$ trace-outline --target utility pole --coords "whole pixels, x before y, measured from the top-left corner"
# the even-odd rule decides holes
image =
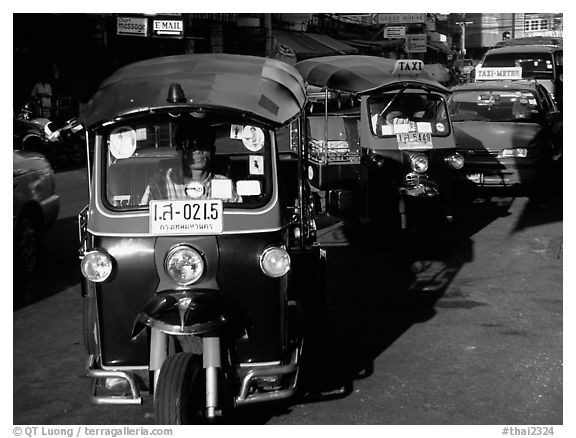
[[[265,56],[271,58],[273,57],[272,40],[273,36],[272,35],[272,18],[270,13],[265,13],[264,16],[265,38]]]
[[[473,24],[473,22],[471,21],[464,21],[460,22],[456,22],[456,24],[460,26],[462,30],[461,41],[461,51],[463,56],[465,57],[466,53],[465,42],[466,29],[466,25]]]

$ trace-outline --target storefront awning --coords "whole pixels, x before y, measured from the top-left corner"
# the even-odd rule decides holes
[[[309,33],[279,30],[273,30],[273,36],[278,44],[278,51],[285,56],[292,56],[300,60],[315,57],[359,53],[357,49],[343,42],[322,34]]]
[[[359,39],[351,40],[347,40],[347,43],[353,46],[358,47],[372,47],[384,49],[394,49],[401,46],[405,43],[404,37],[399,39],[383,40],[357,40]]]

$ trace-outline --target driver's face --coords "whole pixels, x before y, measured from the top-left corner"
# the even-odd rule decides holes
[[[205,149],[194,149],[196,150],[187,151],[185,155],[188,165],[190,169],[197,170],[203,170],[207,168],[210,160],[210,151]]]

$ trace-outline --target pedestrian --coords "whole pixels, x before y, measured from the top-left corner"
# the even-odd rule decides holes
[[[31,97],[37,101],[40,114],[39,115],[46,118],[51,119],[52,101],[52,85],[48,80],[47,75],[44,75],[39,81],[35,83],[31,91]]]

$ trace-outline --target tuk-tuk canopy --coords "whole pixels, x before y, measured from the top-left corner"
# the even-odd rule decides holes
[[[85,127],[89,128],[128,114],[142,113],[165,108],[181,107],[236,110],[267,121],[274,125],[282,125],[300,113],[306,99],[304,85],[298,72],[291,66],[280,61],[263,57],[223,54],[189,54],[150,59],[128,65],[118,70],[103,82],[81,115]]]
[[[367,93],[406,82],[419,83],[443,93],[450,92],[446,88],[437,82],[424,69],[421,60],[396,60],[373,56],[355,55],[345,55],[343,56],[335,56],[312,58],[298,62],[295,67],[302,76],[305,82],[311,85],[358,93]]]

